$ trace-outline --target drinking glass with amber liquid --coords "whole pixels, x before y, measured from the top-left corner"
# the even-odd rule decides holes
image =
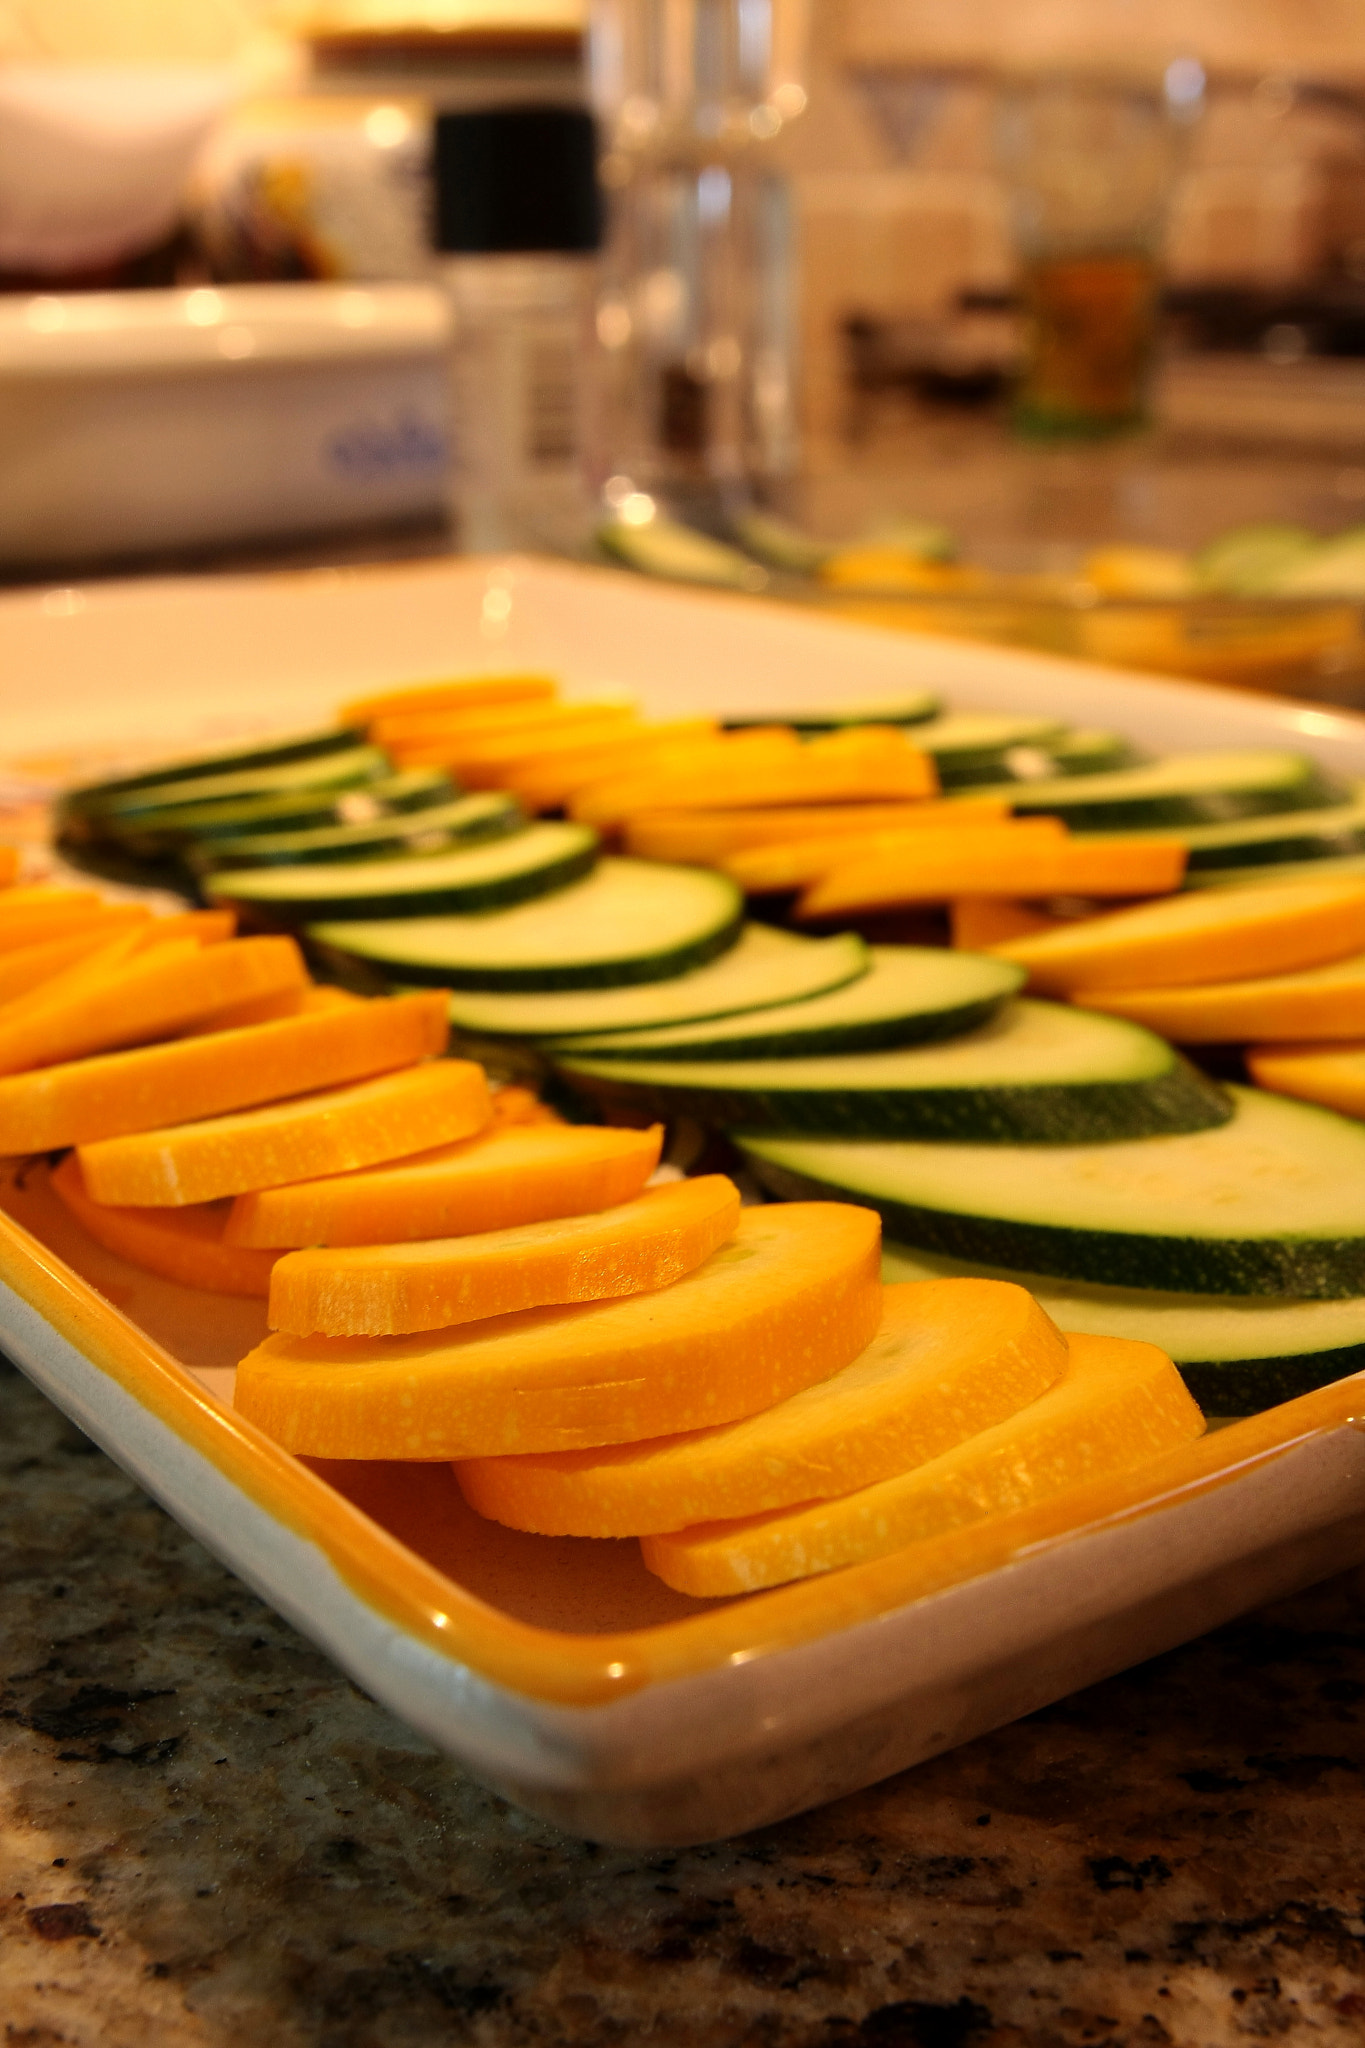
[[[1084,70],[1022,74],[1001,80],[996,105],[996,158],[1008,181],[1011,225],[1019,267],[1019,294],[1024,324],[1024,361],[1014,403],[1015,425],[1027,435],[1052,438],[1095,438],[1139,426],[1145,421],[1160,299],[1162,241],[1184,140],[1202,102],[1203,73],[1194,60],[1174,60],[1159,77]]]

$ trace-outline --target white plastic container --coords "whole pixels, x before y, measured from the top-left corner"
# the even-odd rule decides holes
[[[0,301],[0,564],[32,566],[368,526],[440,513],[444,500],[447,462],[445,354],[450,316],[444,294],[424,285],[283,284],[188,290],[56,295]]]

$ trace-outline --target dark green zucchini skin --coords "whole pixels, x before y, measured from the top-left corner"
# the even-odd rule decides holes
[[[53,843],[69,866],[99,879],[137,887],[162,889],[198,900],[197,886],[181,862],[168,856],[139,857],[115,842],[73,840],[58,834]]]
[[[794,711],[780,709],[725,717],[721,722],[725,731],[744,731],[776,724],[787,724],[800,734],[816,735],[852,729],[862,725],[913,727],[938,717],[944,711],[941,700],[926,693],[883,708],[862,709],[846,715],[833,706],[823,710]]]
[[[105,780],[65,792],[61,807],[82,811],[100,808],[108,799],[164,784],[224,773],[278,766],[364,745],[368,737],[363,727],[336,727],[280,743],[263,742],[259,747],[209,753],[160,765],[130,776]]]
[[[559,1068],[571,1088],[610,1110],[650,1113],[666,1119],[688,1116],[741,1133],[747,1131],[830,1138],[964,1142],[986,1145],[1069,1145],[1184,1133],[1216,1127],[1230,1120],[1233,1108],[1220,1088],[1180,1061],[1163,1075],[1135,1081],[1017,1087],[830,1091],[734,1090],[656,1085],[585,1073],[571,1061],[560,1060]],[[961,1256],[986,1256],[974,1246],[969,1252],[917,1233],[904,1241]],[[1067,1269],[1038,1264],[1033,1270],[1055,1272]],[[1015,1259],[996,1259],[995,1264],[1019,1265]],[[837,1199],[865,1199],[845,1193]]]
[[[1293,785],[1280,788],[1214,790],[1143,794],[1126,799],[1088,803],[1079,794],[1075,802],[1054,798],[1046,801],[1030,796],[1028,784],[1021,784],[1011,800],[1018,815],[1048,814],[1061,816],[1074,832],[1118,832],[1149,827],[1227,823],[1237,819],[1336,806],[1348,800],[1350,792],[1316,770]]]
[[[196,841],[226,840],[240,834],[251,836],[319,828],[344,822],[345,803],[360,798],[374,801],[377,817],[406,816],[454,801],[462,792],[444,769],[405,770],[342,789],[304,789],[294,794],[195,806],[193,815],[182,821],[169,813],[168,828]]]
[[[217,847],[240,836],[252,839],[285,832],[323,829],[343,823],[346,803],[357,798],[372,800],[381,816],[417,817],[424,809],[455,801],[459,792],[442,771],[423,771],[420,781],[415,774],[350,781],[343,785],[305,788],[295,793],[183,807],[116,825],[104,836],[106,843],[117,842],[138,858],[179,858],[192,867],[201,855],[215,857]]]
[[[1208,1240],[1094,1231],[930,1210],[875,1193],[829,1186],[747,1152],[745,1159],[761,1184],[784,1199],[853,1200],[879,1211],[893,1239],[954,1258],[1105,1285],[1171,1292],[1348,1300],[1365,1293],[1365,1238],[1340,1240]]]
[[[493,993],[524,994],[632,986],[672,979],[719,957],[737,941],[744,920],[742,902],[731,920],[689,943],[648,957],[611,963],[587,962],[540,963],[533,967],[494,968],[466,963],[453,965],[393,960],[355,953],[304,932],[305,952],[317,962],[325,978],[365,992],[379,992],[389,988],[427,986]]]
[[[954,1008],[800,1032],[794,1026],[784,1034],[737,1036],[709,1044],[694,1044],[673,1053],[662,1047],[646,1052],[636,1047],[614,1052],[607,1037],[594,1042],[590,1057],[600,1060],[618,1056],[635,1060],[682,1058],[690,1062],[799,1057],[887,1049],[954,1038],[990,1021],[1010,999],[1010,990]],[[798,1000],[790,1006],[795,1017],[801,1006]]]
[[[1034,771],[1023,775],[1011,763],[1011,756],[1024,750],[1013,748],[985,755],[946,756],[936,762],[941,785],[945,790],[985,789],[1005,786],[1027,788],[1029,782],[1040,778]],[[1047,763],[1047,779],[1113,771],[1141,764],[1142,758],[1137,749],[1117,737],[1107,746],[1084,752],[1055,752],[1045,744],[1026,751]]]
[[[595,840],[566,852],[560,859],[531,870],[488,878],[477,884],[452,884],[445,888],[406,893],[397,885],[390,894],[339,898],[333,895],[294,898],[286,904],[264,902],[247,895],[238,898],[216,890],[210,875],[206,887],[211,900],[225,902],[238,910],[243,924],[259,930],[290,930],[311,920],[337,922],[451,914],[470,914],[504,908],[548,894],[590,873],[599,855]]]
[[[212,870],[344,862],[361,858],[389,858],[402,854],[424,835],[436,833],[442,842],[435,850],[446,851],[477,845],[516,832],[527,822],[516,800],[508,795],[500,805],[480,806],[480,814],[462,826],[437,823],[448,806],[434,805],[429,812],[408,807],[361,826],[327,826],[290,832],[250,834],[239,839],[200,842],[187,851],[187,862],[198,875]],[[472,800],[451,796],[451,808]]]
[[[1365,1370],[1365,1343],[1323,1351],[1271,1358],[1200,1362],[1177,1362],[1177,1367],[1193,1397],[1208,1416],[1238,1416],[1258,1413]]]
[[[1365,824],[1319,833],[1301,827],[1276,839],[1264,838],[1238,845],[1214,848],[1193,847],[1188,852],[1187,865],[1190,870],[1209,873],[1233,869],[1271,867],[1278,864],[1335,858],[1365,852]]]

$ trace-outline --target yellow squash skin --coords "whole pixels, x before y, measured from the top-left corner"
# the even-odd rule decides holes
[[[394,1335],[445,1328],[544,1306],[604,1300],[665,1288],[697,1267],[734,1233],[740,1214],[739,1190],[724,1175],[710,1175],[666,1185],[604,1212],[443,1239],[351,1248],[304,1249],[288,1253],[277,1262],[270,1293],[270,1326],[298,1335]]]
[[[1025,1289],[999,1281],[966,1279],[899,1284],[886,1289],[883,1321],[869,1348],[841,1371],[764,1412],[721,1427],[614,1449],[471,1461],[456,1467],[465,1498],[483,1514],[510,1526],[540,1534],[615,1537],[659,1533],[699,1522],[764,1512],[847,1493],[928,1461],[1017,1412],[1060,1379],[1069,1358],[1066,1339]]]
[[[909,1472],[840,1498],[777,1514],[707,1524],[642,1539],[646,1565],[678,1590],[701,1596],[734,1596],[875,1558],[976,1522],[1023,1508],[1080,1482],[1139,1468],[1203,1432],[1204,1420],[1170,1359],[1154,1346],[1120,1339],[1071,1336],[1067,1371],[1051,1389],[1019,1413]]]
[[[1012,941],[991,949],[1028,970],[1031,987],[1040,993],[1066,995],[1076,990],[1150,989],[1244,980],[1253,975],[1271,975],[1340,960],[1365,948],[1365,881],[1305,881],[1188,894],[1107,914],[1058,930]]]
[[[237,1374],[236,1407],[288,1450],[328,1458],[447,1460],[628,1441],[706,1426],[756,1412],[839,1370],[869,1344],[881,1319],[880,1220],[871,1211],[834,1203],[791,1203],[743,1210],[735,1236],[693,1272],[664,1290],[615,1301],[530,1310],[431,1334],[381,1339],[272,1336],[244,1359]]]
[[[509,1122],[509,1089],[493,1096],[493,1126],[464,1140],[382,1166],[240,1195],[235,1202],[226,1232],[227,1242],[258,1247],[357,1246],[459,1236],[595,1212],[629,1200],[641,1191],[657,1166],[664,1132],[661,1124],[644,1131],[561,1125],[554,1121]]]
[[[1246,1065],[1254,1081],[1265,1089],[1324,1106],[1353,1117],[1365,1118],[1365,1039],[1354,1042],[1322,1044],[1293,1042],[1262,1045],[1248,1050]]]
[[[266,1298],[274,1254],[228,1246],[222,1241],[227,1205],[217,1204],[174,1209],[155,1209],[105,1206],[91,1201],[84,1188],[77,1157],[73,1152],[51,1173],[50,1184],[66,1208],[93,1240],[133,1265],[187,1287],[238,1296]]]
[[[784,891],[813,885],[835,868],[871,860],[903,861],[910,872],[921,861],[934,863],[964,855],[971,861],[993,850],[998,854],[1040,843],[1064,842],[1064,829],[1055,819],[979,821],[940,817],[936,822],[868,831],[864,834],[805,835],[788,841],[736,850],[716,863],[749,893]]]
[[[941,800],[927,798],[899,803],[801,806],[715,812],[655,811],[634,815],[623,832],[624,850],[639,857],[713,865],[744,849],[773,845],[811,837],[843,836],[947,824],[960,825],[999,823],[1010,817],[1009,798],[967,797]]]
[[[407,1155],[433,1140],[450,1141],[484,1127],[491,1113],[484,1069],[468,1061],[434,1060],[347,1087],[330,1089],[260,1108],[81,1145],[78,1151],[88,1193],[99,1202],[136,1206],[183,1206],[330,1172],[340,1172]]]
[[[1365,953],[1347,959],[1296,973],[1188,987],[1074,991],[1073,1002],[1131,1019],[1181,1043],[1222,1043],[1261,1039],[1359,1038],[1365,1029]]]
[[[1041,898],[1061,895],[1124,897],[1165,894],[1179,887],[1186,861],[1184,847],[1115,836],[1101,840],[1070,839],[1056,820],[1028,819],[955,839],[936,833],[933,844],[904,841],[895,850],[844,854],[808,886],[797,908],[801,918],[816,918],[954,900],[962,896],[1015,894]],[[1035,834],[1029,829],[1040,822],[1055,828],[1050,834]]]
[[[167,942],[140,946],[146,926],[137,926],[0,1010],[0,1074],[8,1074],[168,1036],[233,1003],[307,986],[307,970],[293,938],[260,937],[203,945],[198,935],[174,936]]]
[[[402,1067],[444,1050],[448,1034],[445,995],[435,993],[324,1007],[290,1017],[52,1065],[0,1079],[0,1155],[46,1151],[224,1113]]]

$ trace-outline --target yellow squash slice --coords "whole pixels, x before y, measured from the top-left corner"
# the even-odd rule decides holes
[[[516,1528],[551,1535],[619,1537],[675,1530],[692,1523],[764,1512],[850,1492],[919,1465],[1015,1413],[1055,1384],[1067,1366],[1067,1341],[1026,1289],[1000,1281],[966,1279],[899,1284],[886,1289],[883,1322],[870,1347],[842,1371],[758,1415],[715,1428],[618,1448],[469,1461],[456,1468],[466,1499],[484,1515]]]
[[[840,1498],[775,1514],[708,1523],[642,1539],[645,1563],[675,1589],[699,1596],[733,1596],[865,1561],[1038,1501],[1087,1479],[1134,1470],[1203,1432],[1204,1419],[1171,1360],[1153,1345],[1126,1340],[1072,1335],[1066,1372],[1052,1388],[1019,1413],[913,1470]]]
[[[627,853],[670,862],[713,864],[745,848],[773,845],[810,837],[828,837],[944,825],[975,825],[1003,822],[1011,813],[1009,797],[982,796],[939,800],[928,798],[900,803],[798,806],[712,812],[658,810],[634,815],[624,829],[623,842]]]
[[[1290,974],[1188,987],[1073,991],[1073,1002],[1136,1021],[1179,1043],[1219,1043],[1266,1039],[1353,1039],[1365,1036],[1365,953],[1344,960]]]
[[[270,1326],[299,1335],[393,1335],[444,1328],[543,1306],[606,1300],[665,1288],[694,1269],[733,1234],[740,1212],[739,1191],[724,1175],[711,1175],[665,1185],[605,1212],[450,1238],[352,1248],[303,1249],[285,1254],[276,1265],[270,1293]]]
[[[1032,989],[1045,994],[1070,994],[1073,990],[1146,989],[1236,981],[1340,961],[1365,949],[1365,880],[1296,881],[1190,894],[1107,914],[1060,930],[1011,941],[992,950],[1027,969]]]
[[[330,1172],[340,1172],[411,1154],[434,1135],[447,1142],[483,1127],[490,1117],[487,1083],[482,1068],[468,1061],[433,1060],[348,1087],[329,1089],[257,1109],[112,1138],[81,1146],[78,1152],[88,1192],[98,1202],[136,1206],[183,1206]]]
[[[229,1206],[224,1201],[179,1209],[118,1207],[93,1203],[86,1192],[76,1154],[70,1153],[52,1173],[49,1182],[65,1207],[93,1240],[131,1264],[189,1288],[263,1299],[268,1295],[274,1254],[226,1245],[222,1237]]]
[[[1330,1044],[1298,1043],[1267,1044],[1250,1049],[1246,1056],[1246,1065],[1254,1081],[1265,1089],[1312,1102],[1358,1118],[1365,1118],[1365,1038],[1355,1043]]]
[[[492,1097],[493,1126],[469,1139],[382,1166],[238,1196],[227,1231],[228,1241],[255,1247],[343,1246],[385,1244],[502,1229],[607,1209],[640,1193],[658,1163],[664,1126],[641,1131],[562,1125],[548,1113],[532,1122],[529,1091],[504,1089]]]
[[[840,1370],[870,1343],[880,1321],[879,1220],[870,1210],[834,1203],[795,1203],[744,1209],[733,1239],[669,1289],[613,1301],[530,1310],[431,1334],[389,1338],[268,1337],[237,1369],[236,1406],[291,1452],[338,1458],[449,1460],[639,1440],[753,1414]]]

